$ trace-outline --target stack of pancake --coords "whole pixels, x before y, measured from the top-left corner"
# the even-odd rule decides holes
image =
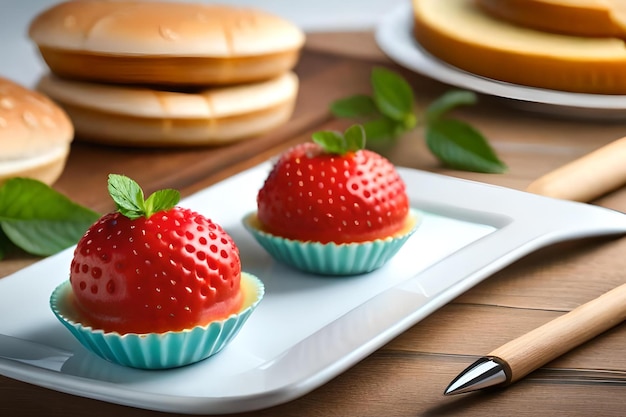
[[[305,40],[303,31],[287,20],[259,10],[212,4],[175,2],[137,1],[76,0],[61,3],[42,12],[30,23],[29,34],[50,70],[38,83],[37,88],[63,107],[73,121],[77,139],[115,145],[168,147],[214,145],[228,143],[259,135],[285,123],[292,114],[298,89],[298,79],[292,71]]]

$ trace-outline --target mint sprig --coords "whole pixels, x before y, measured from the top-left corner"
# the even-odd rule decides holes
[[[110,174],[108,178],[108,189],[110,194],[116,205],[118,211],[130,219],[136,219],[142,217],[149,218],[155,213],[173,208],[180,200],[180,195],[179,191],[172,189],[167,189],[159,190],[153,193],[146,199],[144,199],[144,193],[138,183],[128,177],[117,174]]]
[[[15,246],[33,255],[45,256],[54,254],[75,244],[89,227],[101,216],[97,213],[72,201],[49,186],[37,180],[25,178],[11,178],[0,186],[0,260]]]
[[[426,130],[426,143],[431,152],[450,166],[460,170],[488,173],[502,173],[506,167],[499,160],[494,152],[479,132],[469,125],[461,121],[453,119],[438,119],[431,122]]]
[[[397,74],[389,70],[382,68],[374,68],[371,77],[371,82],[373,90],[373,99],[381,113],[396,122],[404,129],[409,130],[415,127],[417,120],[414,113],[414,98],[412,90],[408,82]]]
[[[371,96],[359,94],[360,95],[355,95],[336,101],[331,104],[331,111],[335,116],[345,118],[354,118],[380,114],[376,104]]]
[[[6,256],[15,246],[11,241],[9,237],[6,235],[2,229],[1,224],[0,225],[0,260],[4,259]]]
[[[364,149],[366,145],[366,135],[364,127],[358,124],[355,124],[346,129],[343,133],[336,131],[320,131],[313,133],[312,138],[313,141],[321,146],[326,152],[341,155],[351,152],[355,152],[361,149]]]
[[[424,134],[428,148],[443,164],[451,168],[467,171],[490,173],[502,173],[507,169],[506,165],[500,160],[484,136],[469,124],[447,116],[448,113],[459,106],[476,104],[477,99],[476,94],[468,91],[458,90],[447,92],[429,105],[419,123],[415,110],[413,90],[408,82],[398,74],[386,68],[374,68],[371,75],[372,95],[359,94],[332,102],[329,110],[337,117],[357,119],[363,126],[369,143],[380,144],[390,142],[421,125],[424,129]]]

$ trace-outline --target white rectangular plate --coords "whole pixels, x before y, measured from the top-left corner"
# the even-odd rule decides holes
[[[248,411],[272,406],[297,398],[320,386],[355,364],[405,330],[498,270],[534,250],[557,241],[595,235],[626,233],[626,216],[618,212],[588,205],[551,199],[509,189],[403,168],[398,169],[407,184],[412,206],[423,212],[424,218],[419,229],[393,259],[381,269],[365,275],[339,278],[308,275],[275,263],[242,227],[241,218],[256,207],[256,194],[271,167],[267,162],[184,199],[181,204],[202,213],[223,225],[239,245],[244,269],[260,277],[266,285],[266,296],[234,341],[216,356],[187,367],[161,371],[136,370],[111,364],[86,351],[54,317],[48,306],[48,297],[55,286],[67,279],[73,248],[45,259],[0,281],[0,374],[63,392],[140,408],[191,414],[212,414]]]

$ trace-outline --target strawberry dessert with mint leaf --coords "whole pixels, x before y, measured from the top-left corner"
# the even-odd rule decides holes
[[[180,198],[179,191],[169,189],[156,191],[146,199],[140,186],[128,177],[111,174],[108,181],[108,189],[118,209],[105,215],[88,229],[77,245],[71,265],[70,280],[76,306],[86,324],[96,329],[123,334],[132,333],[158,333],[188,329],[236,314],[242,308],[243,296],[240,286],[241,264],[238,249],[233,240],[219,225],[202,215],[189,209],[176,206]]]
[[[382,156],[365,148],[365,135],[361,125],[353,125],[345,133],[330,131],[317,132],[313,136],[313,142],[300,144],[283,153],[273,167],[257,197],[258,220],[265,232],[288,239],[324,243],[333,242],[338,244],[370,241],[386,238],[400,232],[405,228],[410,207],[405,184],[392,163]]]

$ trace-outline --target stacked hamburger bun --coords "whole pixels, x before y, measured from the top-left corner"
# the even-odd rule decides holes
[[[598,94],[626,94],[626,49],[624,41],[626,30],[626,2],[619,0],[519,0],[501,1],[479,0],[412,0],[415,20],[414,35],[421,46],[434,56],[454,66],[480,76],[526,86],[572,92]]]
[[[108,144],[138,146],[177,146],[222,144],[261,134],[286,122],[292,113],[298,89],[298,79],[292,71],[304,42],[304,34],[298,27],[279,17],[261,11],[213,4],[149,1],[76,0],[61,3],[43,12],[30,23],[29,34],[52,73],[41,78],[38,88],[63,106],[72,119],[78,138]]]
[[[50,185],[56,181],[63,171],[70,149],[74,134],[74,130],[71,121],[64,111],[47,97],[4,78],[0,78],[0,184],[12,177],[27,177],[39,180]]]

